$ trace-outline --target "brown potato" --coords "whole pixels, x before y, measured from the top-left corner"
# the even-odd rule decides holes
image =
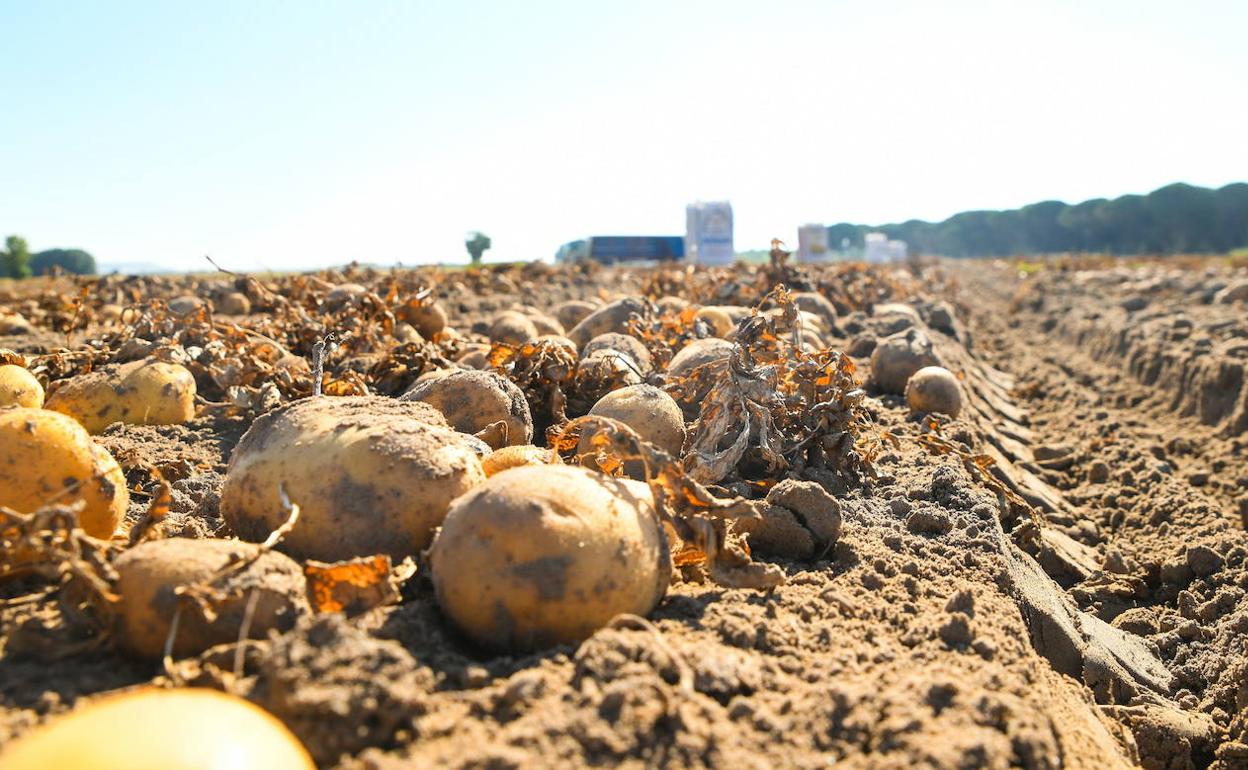
[[[506,311],[496,316],[489,329],[489,337],[491,341],[504,343],[518,346],[538,336],[539,332],[536,326],[529,317],[516,311]]]
[[[924,333],[913,327],[880,340],[871,355],[871,380],[874,385],[884,392],[900,395],[905,391],[907,381],[916,372],[924,367],[938,365],[939,361],[935,355],[931,342]]]
[[[554,311],[555,316],[565,330],[570,329],[594,311],[597,307],[594,303],[582,300],[569,300],[555,306]]]
[[[601,398],[589,411],[590,415],[614,418],[627,425],[638,433],[640,437],[675,457],[679,457],[686,438],[686,430],[682,413],[676,401],[667,393],[654,386],[646,384],[637,384],[612,391]],[[583,433],[582,440],[583,446],[588,436]]]
[[[508,469],[525,465],[546,465],[556,461],[557,456],[552,450],[542,448],[529,444],[504,447],[494,451],[482,459],[482,467],[487,477]]]
[[[399,319],[409,324],[426,339],[431,339],[446,328],[448,320],[445,311],[437,301],[419,305],[420,306],[405,305],[398,310],[397,315]]]
[[[506,378],[494,372],[466,370],[451,371],[444,376],[417,383],[401,396],[401,400],[424,402],[439,410],[454,429],[464,433],[477,434],[499,420],[507,426],[507,436],[505,441],[486,439],[494,449],[508,445],[527,444],[533,440],[533,422],[528,404],[520,388]]]
[[[470,438],[444,427],[443,416],[427,404],[380,397],[321,397],[301,400],[257,418],[233,452],[221,494],[219,509],[227,524],[244,540],[261,541],[286,519],[278,489],[284,487],[290,499],[301,507],[300,521],[278,547],[296,557],[332,561],[381,553],[400,559],[426,548],[451,501],[486,478]]]
[[[114,422],[160,425],[184,423],[194,418],[196,387],[191,371],[179,365],[148,359],[123,364],[111,366],[57,383],[46,403],[46,408],[74,417],[91,433],[99,433]]]
[[[653,366],[651,354],[642,342],[636,338],[626,334],[610,332],[596,336],[587,343],[580,352],[581,358],[587,358],[602,350],[609,350],[621,353],[629,357],[637,366],[638,371],[643,377],[647,375],[653,370]]]
[[[670,582],[672,565],[667,540],[646,485],[612,478],[583,468],[555,465],[518,467],[499,473],[454,502],[430,552],[430,567],[438,604],[455,625],[479,645],[493,650],[519,652],[583,640],[619,613],[648,614],[662,599]]]
[[[259,553],[258,545],[230,540],[173,538],[146,542],[127,550],[113,562],[118,574],[117,638],[122,648],[135,656],[152,659],[161,657],[179,601],[175,589],[205,582],[224,566],[236,561],[249,562],[246,567],[214,584],[225,598],[212,622],[208,622],[199,611],[182,611],[172,649],[176,657],[197,654],[212,646],[237,641],[248,600],[254,593],[256,600],[248,638],[264,638],[270,630],[287,631],[299,616],[309,611],[302,567],[292,559],[278,552]]]
[[[567,335],[580,349],[596,336],[610,332],[626,333],[629,319],[635,314],[639,315],[645,312],[645,302],[639,298],[627,297],[615,301],[596,309],[568,331]]]
[[[0,407],[15,406],[34,408],[41,408],[44,403],[44,390],[38,380],[24,367],[13,364],[0,365]]]
[[[905,395],[908,405],[914,413],[940,413],[956,418],[961,411],[963,400],[960,383],[955,375],[947,369],[937,366],[927,366],[914,373],[909,379],[905,388]]]
[[[95,444],[82,426],[66,415],[41,409],[11,407],[0,409],[0,504],[23,513],[30,513],[52,502],[70,504],[80,500],[85,504],[79,516],[79,525],[89,535],[99,538],[110,538],[125,514],[129,501],[129,495],[121,468],[107,450]]]

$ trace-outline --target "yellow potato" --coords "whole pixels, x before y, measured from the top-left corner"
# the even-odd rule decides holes
[[[452,428],[463,433],[475,434],[500,421],[506,425],[507,433],[505,442],[498,437],[487,438],[492,448],[529,443],[533,437],[533,422],[529,406],[520,388],[506,378],[493,372],[461,369],[448,371],[445,375],[417,382],[399,398],[403,401],[423,402],[432,406],[442,413]]]
[[[436,301],[427,304],[415,305],[408,304],[401,307],[396,314],[399,319],[408,323],[426,339],[431,339],[437,334],[445,329],[447,325],[447,316],[444,309]]]
[[[505,311],[497,316],[491,324],[488,335],[491,341],[505,343],[518,346],[538,336],[539,330],[532,320],[527,316],[517,311]]]
[[[23,367],[15,364],[0,365],[0,407],[9,406],[17,406],[33,408],[39,408],[43,406],[44,400],[44,391],[37,379],[27,370]]]
[[[261,541],[285,520],[278,489],[283,485],[290,499],[301,507],[300,520],[278,548],[296,557],[332,561],[383,553],[399,560],[426,548],[452,500],[486,479],[470,438],[447,428],[441,415],[429,405],[376,396],[307,398],[263,415],[254,422],[232,454],[220,498],[220,513],[236,534],[244,540]]]
[[[940,413],[956,418],[961,411],[963,400],[960,383],[955,375],[947,369],[937,366],[928,366],[918,370],[908,380],[905,387],[905,395],[908,405],[914,413]]]
[[[244,699],[214,690],[196,688],[176,689],[145,688],[104,696],[23,736],[0,752],[0,766],[8,770],[206,770],[314,770],[312,759],[297,738],[276,718]]]
[[[555,455],[552,450],[540,448],[530,444],[504,447],[493,452],[482,459],[482,467],[487,477],[508,469],[525,465],[545,465],[554,462]]]
[[[675,457],[679,458],[686,436],[686,429],[680,407],[670,395],[654,386],[646,384],[637,384],[618,389],[603,396],[589,411],[589,415],[613,418],[627,425],[638,433],[640,437]],[[588,447],[585,442],[593,432],[588,430],[582,436],[583,451],[587,451]]]
[[[565,335],[580,348],[598,335],[610,332],[627,333],[629,319],[634,315],[641,315],[646,311],[644,301],[638,298],[628,297],[614,301],[596,309],[582,319]]]
[[[113,562],[119,577],[115,590],[121,599],[117,605],[117,638],[122,648],[133,655],[153,659],[161,657],[179,600],[174,591],[179,587],[202,583],[227,564],[254,559],[249,565],[214,584],[226,599],[217,609],[217,617],[209,624],[198,611],[182,611],[172,652],[178,657],[197,654],[212,646],[237,641],[247,605],[254,593],[256,598],[248,637],[265,638],[270,630],[284,631],[292,627],[297,617],[308,612],[305,581],[301,566],[283,553],[267,552],[255,559],[259,546],[232,540],[173,538],[146,542],[127,550]]]
[[[78,376],[58,384],[47,400],[45,408],[71,415],[93,434],[101,432],[114,422],[133,424],[181,424],[194,418],[196,387],[192,374],[183,366],[155,360],[145,359],[103,369]]]
[[[587,469],[563,465],[517,467],[501,472],[454,502],[430,551],[430,567],[437,600],[444,613],[470,638],[487,649],[517,652],[582,641],[619,613],[648,614],[662,599],[670,582],[672,565],[668,544],[648,488],[636,482],[614,479]]]
[[[69,504],[81,499],[85,506],[79,516],[79,524],[88,535],[101,538],[110,538],[126,512],[130,498],[122,470],[107,450],[95,444],[82,426],[66,415],[39,409],[11,407],[0,409],[0,504],[23,513],[30,513],[49,503]]]

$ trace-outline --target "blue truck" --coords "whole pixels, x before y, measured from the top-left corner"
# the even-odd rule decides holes
[[[569,242],[560,247],[556,254],[556,262],[565,263],[591,259],[603,264],[624,262],[652,261],[657,262],[682,260],[685,254],[684,236],[594,236],[589,238]]]

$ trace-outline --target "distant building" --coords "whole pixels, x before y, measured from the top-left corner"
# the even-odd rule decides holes
[[[881,263],[902,262],[906,260],[908,253],[908,246],[906,242],[899,240],[890,240],[885,233],[873,232],[865,234],[863,260],[870,263]]]
[[[688,261],[704,264],[725,265],[733,262],[735,255],[733,236],[733,216],[731,204],[725,200],[715,202],[698,202],[688,205],[686,211],[686,222],[685,253]]]
[[[603,264],[622,262],[657,262],[682,260],[685,254],[683,237],[677,236],[593,236],[587,239],[573,241],[561,246],[556,255],[556,263],[566,263],[592,259]]]
[[[803,263],[827,261],[833,258],[834,254],[829,248],[827,228],[821,224],[806,224],[798,228],[798,242],[797,261]]]

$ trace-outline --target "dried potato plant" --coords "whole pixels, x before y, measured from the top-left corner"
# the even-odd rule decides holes
[[[867,434],[868,419],[861,407],[865,394],[854,377],[855,366],[847,356],[835,350],[803,351],[800,339],[800,316],[787,290],[782,285],[766,295],[760,305],[772,300],[782,312],[768,317],[757,310],[738,325],[731,355],[700,366],[687,376],[667,383],[667,389],[677,397],[690,399],[703,392],[699,416],[693,425],[684,464],[691,478],[707,485],[735,478],[769,482],[811,468],[831,470],[848,483],[856,484],[872,472],[867,454],[859,451],[858,438]]]

